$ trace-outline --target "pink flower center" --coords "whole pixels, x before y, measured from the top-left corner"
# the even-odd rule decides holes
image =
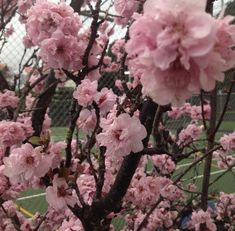
[[[106,95],[102,95],[99,100],[99,104],[101,104],[107,99]]]
[[[29,165],[33,165],[34,161],[34,157],[30,156],[26,158],[26,163]]]
[[[60,186],[62,187],[58,187],[57,192],[57,196],[60,197],[65,197],[67,194],[67,192],[65,188],[63,187],[65,186]]]
[[[59,45],[56,50],[57,53],[62,54],[66,51],[65,50],[63,46],[61,45]]]
[[[115,130],[114,132],[114,136],[119,142],[121,140],[120,137],[122,133],[122,130]]]

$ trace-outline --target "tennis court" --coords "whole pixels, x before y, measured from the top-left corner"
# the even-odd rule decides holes
[[[37,212],[42,213],[46,212],[47,208],[47,203],[45,197],[45,192],[42,190],[29,190],[21,194],[20,198],[16,200],[16,204],[18,208],[24,215],[28,217],[32,217]],[[235,166],[233,170],[227,173],[214,183],[210,189],[211,192],[218,192],[223,191],[228,193],[235,192]],[[186,184],[190,183],[190,179],[193,179],[199,190],[201,185],[203,177],[203,163],[199,164],[185,175],[183,178],[183,183]],[[57,141],[64,140],[66,133],[66,128],[62,127],[52,128],[52,140]],[[193,160],[193,159],[189,160],[185,160],[177,166],[175,173],[175,177],[180,174],[184,172]],[[212,167],[211,178],[211,182],[215,181],[218,177],[226,171],[217,167],[216,163],[213,163]],[[222,128],[226,129],[229,132],[228,128],[234,129],[235,122],[230,122],[230,124],[224,124]],[[117,226],[123,227],[122,221],[118,221]],[[121,230],[118,227],[117,230]]]

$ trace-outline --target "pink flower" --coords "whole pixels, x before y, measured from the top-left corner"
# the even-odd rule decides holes
[[[134,0],[115,0],[114,3],[114,7],[117,13],[121,16],[125,17],[130,18],[137,9],[138,3],[138,2]]]
[[[140,80],[143,85],[143,93],[151,98],[156,102],[162,105],[170,103],[177,105],[183,104],[183,102],[194,94],[198,94],[201,88],[208,91],[214,88],[216,80],[223,80],[223,72],[229,67],[224,65],[228,60],[232,59],[231,63],[234,63],[234,51],[231,49],[234,45],[234,41],[226,42],[219,42],[221,38],[234,36],[234,31],[233,26],[229,25],[228,20],[223,20],[222,27],[216,25],[218,21],[205,12],[205,5],[206,1],[201,1],[198,3],[187,0],[175,1],[177,0],[159,0],[155,1],[151,0],[147,0],[144,6],[144,14],[136,16],[136,20],[130,28],[130,39],[125,47],[129,55],[129,68],[133,73],[135,69],[143,72]],[[224,50],[228,50],[230,54],[226,56]],[[218,50],[216,47],[223,46]]]
[[[42,127],[41,135],[45,135],[45,134],[49,133],[49,130],[51,126],[51,119],[48,114],[49,113],[46,113],[44,119]]]
[[[24,131],[26,137],[28,137],[32,136],[34,131],[32,127],[32,118],[30,117],[25,117],[21,115],[19,115],[18,119],[17,117],[17,122],[21,123],[21,125]]]
[[[156,202],[159,198],[160,194],[160,189],[164,186],[169,182],[169,179],[168,179],[164,177],[155,177],[150,175],[146,175],[146,174],[143,170],[143,168],[139,168],[136,172],[130,186],[129,186],[127,194],[125,195],[125,199],[127,202],[131,202],[139,208],[145,208],[146,206],[150,206]]]
[[[14,184],[19,182],[23,183],[25,182],[29,182],[34,176],[38,177],[42,177],[43,176],[48,172],[50,167],[50,163],[49,158],[46,157],[42,152],[42,148],[40,147],[34,149],[29,143],[22,145],[21,148],[17,148],[13,149],[9,157],[2,158],[5,165],[4,174],[8,177],[9,177],[11,182]]]
[[[23,127],[22,129],[22,124],[18,122],[0,121],[0,135],[1,133],[0,140],[0,144],[6,147],[19,143],[26,139],[26,137]]]
[[[11,23],[10,27],[6,28],[5,34],[4,32],[5,37],[10,37],[14,32],[15,31],[13,26]]]
[[[76,203],[77,202],[77,198],[73,195],[72,191],[69,187],[64,178],[60,178],[56,175],[53,180],[53,186],[51,186],[47,187],[46,192],[46,199],[50,206],[57,210],[65,209],[67,206],[68,205],[73,207]]]
[[[64,141],[60,141],[52,144],[51,145],[49,149],[49,155],[48,155],[51,160],[51,168],[54,169],[59,166],[63,158],[62,153],[62,152],[66,147],[67,146],[65,142]]]
[[[202,120],[203,118],[202,113],[202,109],[201,105],[199,106],[195,106],[195,105],[191,107],[190,115],[192,119],[193,120],[197,121],[198,120]],[[211,109],[209,103],[207,103],[203,105],[204,113],[204,118],[207,120],[211,119],[210,118],[211,113]]]
[[[179,200],[181,197],[182,199],[183,193],[177,186],[172,184],[172,182],[169,183],[169,184],[163,187],[160,191],[161,196],[171,201]]]
[[[208,57],[201,57],[197,60],[198,64],[205,68],[201,72],[200,81],[203,89],[207,91],[212,90],[215,86],[215,81],[224,81],[224,72],[230,68],[234,67],[235,63],[235,53],[233,49],[235,42],[235,26],[230,24],[235,18],[231,16],[227,16],[221,19],[217,19],[216,24],[217,22],[216,42],[212,51]]]
[[[97,93],[97,88],[98,84],[97,81],[93,81],[92,83],[89,79],[83,79],[81,83],[76,89],[73,94],[73,96],[78,102],[81,106],[86,106],[91,105]]]
[[[80,46],[77,40],[77,38],[71,35],[67,35],[63,34],[63,32],[59,30],[58,30],[53,33],[51,37],[47,39],[44,39],[41,44],[41,48],[39,54],[44,62],[46,62],[48,66],[52,67],[53,68],[63,68],[67,70],[77,70],[81,68],[82,64],[81,55],[83,54],[83,50]]]
[[[68,231],[73,230],[80,231],[84,231],[83,227],[80,220],[76,218],[70,218],[68,221],[64,220],[61,227],[60,227],[58,231]]]
[[[186,145],[193,141],[198,139],[200,136],[202,132],[202,127],[199,127],[194,124],[189,124],[188,126],[179,133],[179,139],[177,143],[180,145]]]
[[[15,92],[9,90],[5,90],[2,94],[0,91],[0,108],[10,107],[12,108],[16,108],[18,105],[19,99],[15,94]]]
[[[235,150],[235,132],[231,133],[227,135],[225,134],[222,138],[221,136],[220,142],[222,146],[225,151],[230,151]]]
[[[213,220],[212,220],[209,212],[207,211],[199,210],[198,212],[194,211],[192,214],[191,220],[192,226],[196,229],[194,230],[199,231],[200,229],[200,224],[206,224],[207,230],[210,231],[215,231],[217,230],[216,226],[213,222]]]
[[[102,90],[95,95],[95,99],[94,99],[98,106],[102,115],[104,115],[110,111],[113,107],[116,102],[116,96],[111,89],[106,88],[102,88]]]
[[[29,82],[31,85],[35,83],[35,81],[37,81],[41,76],[40,74],[36,69],[31,76]],[[34,89],[35,93],[40,93],[44,86],[45,82],[45,80],[41,80],[35,87],[34,85],[33,91]]]
[[[106,146],[107,149],[106,152],[109,155],[113,155],[124,156],[128,155],[132,152],[138,152],[143,149],[143,145],[142,140],[146,137],[147,133],[145,128],[136,117],[130,117],[130,114],[124,113],[113,119],[113,123],[108,126],[103,126],[101,125],[103,129],[102,133],[98,134],[96,138],[100,146]]]
[[[171,118],[175,119],[179,119],[184,113],[181,108],[182,107],[172,107],[170,111],[167,112],[167,115]]]
[[[31,110],[34,105],[35,99],[32,95],[33,94],[28,94],[26,97],[26,103],[25,101],[26,107],[26,109]]]
[[[32,0],[18,0],[18,5],[17,3],[18,8],[18,12],[21,14],[25,14],[30,7],[31,7],[33,3]]]
[[[78,127],[78,128],[82,129],[85,133],[89,133],[90,132],[95,128],[97,119],[96,118],[95,110],[94,109],[91,111],[87,109],[83,109],[80,113],[79,117],[76,123]]]
[[[77,179],[76,183],[86,203],[91,204],[96,190],[96,186],[95,184],[94,177],[92,175],[88,174],[81,174]]]
[[[28,10],[27,15],[28,17],[26,25],[27,36],[29,37],[34,45],[40,45],[43,40],[50,38],[57,29],[61,30],[63,34],[70,36],[77,36],[78,32],[80,28],[80,20],[77,14],[74,14],[72,7],[68,6],[63,2],[58,4],[43,0],[41,0],[36,2],[36,4]]]
[[[30,48],[34,46],[34,45],[28,35],[27,35],[23,37],[23,43],[25,47],[26,48]]]
[[[216,202],[217,219],[220,220],[225,219],[229,219],[230,222],[229,222],[231,226],[235,227],[235,216],[234,212],[235,206],[235,194],[233,193],[229,194],[222,192],[220,192],[219,199],[217,203]]]
[[[59,69],[55,70],[55,78],[61,81],[61,82],[65,82],[67,78],[65,73],[64,73],[62,69]]]
[[[163,174],[168,174],[172,173],[175,169],[175,164],[169,156],[165,154],[160,154],[162,155],[158,155],[152,156],[151,160],[152,158],[153,163],[158,169]]]

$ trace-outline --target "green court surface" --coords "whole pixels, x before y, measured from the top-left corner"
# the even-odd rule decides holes
[[[45,196],[45,192],[42,190],[28,190],[24,192],[16,202],[23,214],[28,217],[32,217],[36,212],[43,213],[46,211],[47,207]],[[218,192],[223,191],[228,193],[235,192],[235,168],[233,168],[233,171],[227,173],[212,185],[209,192]],[[187,184],[190,182],[189,178],[193,179],[199,190],[200,190],[202,182],[203,176],[203,163],[201,163],[187,173],[183,178],[183,184]],[[53,141],[58,141],[65,140],[67,128],[61,127],[52,128],[51,137]],[[173,180],[180,174],[184,172],[193,160],[194,159],[188,159],[190,160],[185,160],[180,163],[175,172]],[[213,181],[225,171],[218,168],[214,162],[212,166],[211,178],[211,182]],[[229,133],[230,132],[234,131],[235,126],[235,122],[227,122],[222,124],[222,130],[226,129]],[[116,219],[115,224],[116,230],[120,230],[123,225],[123,221]]]

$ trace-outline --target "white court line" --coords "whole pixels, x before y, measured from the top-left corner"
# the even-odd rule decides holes
[[[176,169],[177,170],[181,168],[181,167],[185,167],[190,165],[194,162],[191,163],[183,164],[177,166]]]
[[[191,165],[192,164],[194,163],[192,162],[190,163],[182,164],[177,166],[176,169],[177,170],[181,168],[182,167],[186,167]],[[232,154],[231,156],[235,156],[235,155]]]
[[[46,195],[46,193],[39,193],[41,194],[37,194],[29,196],[22,197],[17,199],[16,201],[20,201],[29,199],[39,197]]]
[[[22,197],[17,199],[16,201],[20,201],[29,199],[33,198],[42,197],[40,196],[44,196],[47,194],[45,193],[41,193],[39,194],[28,196]],[[215,175],[226,171],[226,169],[224,170],[220,170],[212,172],[211,173],[210,175]],[[195,179],[199,179],[203,177],[205,175],[200,175],[189,179],[184,179],[185,181]],[[191,163],[187,164],[184,164],[177,167],[186,166],[187,166],[191,164]],[[234,171],[235,169],[235,167],[234,167],[230,170]]]
[[[227,169],[223,169],[225,170],[220,170],[212,172],[211,173],[210,175],[214,175],[227,171]],[[203,177],[205,175],[198,175],[200,176],[196,176],[192,178],[188,179],[184,179],[185,181],[195,179],[199,179]],[[230,170],[234,171],[235,169],[235,167],[234,167]]]

